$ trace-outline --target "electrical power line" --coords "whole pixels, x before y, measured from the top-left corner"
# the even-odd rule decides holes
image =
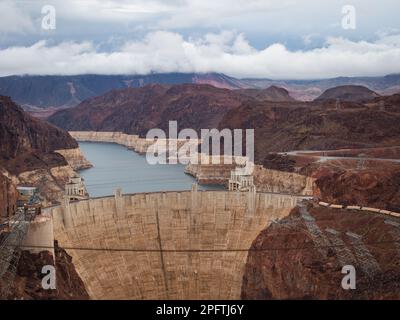
[[[162,249],[120,248],[112,248],[90,247],[58,247],[66,250],[93,251],[122,252],[162,252],[187,253],[185,252],[194,253],[223,252],[236,252],[279,251],[305,250],[321,248],[332,248],[343,247],[343,245],[326,245],[324,246],[310,246],[288,247],[283,247],[255,248],[251,248],[247,249],[243,248],[223,249]],[[20,248],[31,249],[57,249],[57,247],[51,246],[46,246],[25,245],[21,246],[17,246]],[[366,243],[361,244],[364,246],[366,245],[368,246],[373,245],[384,244],[399,243],[399,240],[388,240],[386,241],[378,241]],[[346,246],[351,247],[356,247],[360,245],[356,243],[351,244],[347,244]]]

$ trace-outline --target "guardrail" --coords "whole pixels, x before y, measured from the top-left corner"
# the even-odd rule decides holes
[[[344,205],[332,204],[325,202],[320,201],[318,204],[321,206],[336,209],[356,210],[367,212],[379,213],[396,217],[400,217],[400,213],[395,212],[387,210],[375,208],[360,206],[352,205],[348,206]]]

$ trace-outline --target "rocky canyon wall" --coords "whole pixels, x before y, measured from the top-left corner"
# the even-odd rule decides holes
[[[62,155],[71,167],[75,170],[79,170],[86,169],[92,167],[92,165],[85,157],[79,147],[74,149],[68,149],[58,150],[54,151]]]
[[[258,191],[263,192],[284,193],[291,194],[306,195],[311,196],[313,194],[315,179],[307,176],[296,173],[267,169],[260,165],[256,165],[254,169],[254,182]]]
[[[329,208],[309,204],[308,207],[296,208],[287,216],[263,230],[254,241],[248,256],[243,281],[241,298],[255,300],[273,299],[367,299],[400,299],[400,248],[396,241],[400,235],[400,218],[372,212]],[[353,265],[356,271],[356,288],[352,290],[344,290],[341,283],[345,276],[341,269],[347,265]]]
[[[7,297],[8,300],[87,300],[89,297],[84,284],[77,273],[73,264],[71,256],[68,255],[64,249],[59,247],[57,242],[53,242],[55,256],[48,251],[41,251],[36,253],[26,250],[22,250],[16,273],[14,280]],[[46,290],[42,288],[42,277],[43,279],[42,269],[44,265],[54,265],[56,270],[57,279],[56,280],[56,289],[50,289]],[[2,284],[3,279],[0,279],[0,287]]]
[[[154,144],[154,140],[151,139],[141,138],[137,135],[133,135],[127,134],[120,132],[108,132],[86,131],[69,131],[70,135],[78,141],[99,142],[117,143],[135,151],[140,154],[146,153],[149,147]],[[159,139],[158,141],[162,142],[165,147],[167,147],[169,142],[176,143],[178,148],[183,145],[187,141],[184,139]],[[161,144],[159,150],[166,152],[165,148]]]
[[[139,135],[130,135],[120,132],[108,132],[86,131],[69,131],[71,136],[78,141],[99,142],[103,142],[116,143],[127,147],[128,148],[135,148],[139,139]]]
[[[16,177],[18,184],[34,186],[38,188],[42,199],[43,199],[42,203],[45,207],[50,204],[59,202],[63,199],[65,188],[65,183],[68,183],[69,178],[77,174],[70,165],[66,165],[50,168],[46,168],[24,172],[20,174]]]
[[[63,157],[65,163],[54,164],[50,165],[42,165],[41,167],[30,170],[26,170],[12,177],[15,184],[34,186],[38,188],[42,199],[42,203],[45,207],[50,204],[60,202],[63,198],[65,189],[65,185],[72,176],[79,175],[76,171],[81,169],[90,168],[92,165],[84,156],[79,147],[72,149],[61,149],[54,152]]]
[[[15,184],[5,175],[0,172],[0,222],[4,220],[14,212],[16,204],[17,196],[17,192]]]
[[[11,182],[14,186],[21,184],[39,187],[45,205],[50,201],[59,200],[64,190],[64,185],[70,176],[75,174],[73,170],[84,168],[90,165],[81,152],[76,141],[66,132],[46,122],[34,118],[25,112],[9,98],[0,95],[0,170]],[[7,201],[12,197],[6,196],[4,191],[0,206],[5,208]],[[2,178],[4,190],[8,189],[8,181]],[[2,209],[1,216],[6,215]]]

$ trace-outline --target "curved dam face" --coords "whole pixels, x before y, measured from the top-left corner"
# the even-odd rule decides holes
[[[244,269],[249,248],[256,237],[272,220],[286,216],[301,199],[293,196],[259,193],[242,193],[222,191],[187,191],[124,195],[119,195],[76,202],[46,209],[47,213],[53,215],[54,237],[59,243],[73,258],[73,262],[92,299],[239,299]]]

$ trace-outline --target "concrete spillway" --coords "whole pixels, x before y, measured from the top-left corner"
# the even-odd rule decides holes
[[[54,237],[73,258],[73,262],[92,299],[239,299],[243,274],[248,250],[259,232],[267,226],[271,220],[286,216],[302,198],[292,196],[258,193],[243,193],[220,191],[186,191],[115,196],[75,202],[63,206],[48,208],[45,213],[53,215]]]

